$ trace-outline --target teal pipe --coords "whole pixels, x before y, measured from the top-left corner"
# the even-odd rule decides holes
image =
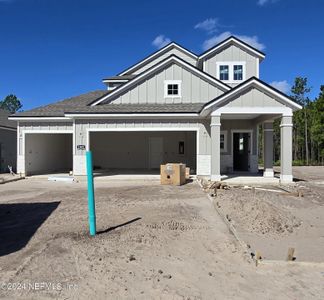
[[[94,187],[93,174],[92,153],[91,151],[87,151],[86,154],[87,177],[88,191],[88,208],[89,222],[90,234],[91,236],[95,236],[96,232],[96,219],[95,206]]]

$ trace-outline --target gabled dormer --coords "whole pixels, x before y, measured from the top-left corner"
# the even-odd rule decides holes
[[[200,55],[198,59],[198,67],[202,69],[205,72],[233,87],[252,77],[259,78],[259,65],[265,57],[265,54],[235,37],[231,36]]]

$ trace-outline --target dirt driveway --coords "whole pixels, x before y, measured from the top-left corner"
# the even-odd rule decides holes
[[[299,266],[261,266],[257,268],[243,257],[243,253],[208,199],[195,181],[182,187],[162,186],[157,181],[118,181],[112,182],[98,181],[96,188],[97,227],[99,234],[93,238],[88,237],[87,216],[87,203],[85,183],[71,184],[27,179],[1,186],[0,199],[0,297],[32,299],[57,298],[62,299],[88,299],[95,296],[96,299],[271,299],[320,299],[324,297],[324,267],[316,266],[303,267]]]

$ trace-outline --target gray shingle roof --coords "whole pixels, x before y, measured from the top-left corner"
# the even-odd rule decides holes
[[[119,80],[117,79],[124,80],[130,80],[136,77],[138,75],[129,74],[129,75],[113,76],[108,77],[102,80]]]
[[[12,121],[8,120],[8,116],[10,115],[10,112],[6,110],[2,109],[0,109],[0,127],[13,128],[17,128],[17,125],[15,121]]]
[[[102,105],[93,106],[89,106],[90,103],[103,96],[109,93],[111,91],[103,90],[98,90],[74,97],[73,97],[51,104],[23,112],[17,113],[13,116],[22,117],[63,117],[65,113],[89,113],[87,114],[96,113],[130,113],[128,114],[135,113],[196,113],[200,111],[204,104],[202,103],[190,103],[168,104],[118,104],[110,103]]]
[[[77,96],[69,98],[44,106],[18,113],[14,114],[14,116],[21,117],[59,117],[63,117],[66,111],[77,111],[80,109],[82,109],[95,100],[109,93],[109,91],[105,90],[97,90]]]
[[[190,103],[168,104],[116,104],[111,103],[107,104],[92,106],[88,106],[77,110],[79,111],[66,111],[66,113],[130,113],[128,114],[135,113],[196,113],[200,111],[204,104],[202,103]]]

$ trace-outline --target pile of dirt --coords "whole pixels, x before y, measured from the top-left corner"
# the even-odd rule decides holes
[[[267,199],[268,195],[265,193],[260,192],[256,193],[250,190],[244,190],[240,188],[235,188],[218,195],[215,202],[218,207],[227,218],[231,222],[235,225],[235,223],[239,225],[239,227],[248,232],[262,234],[272,234],[277,235],[290,234],[301,225],[301,221],[289,212],[289,211],[278,208]]]

